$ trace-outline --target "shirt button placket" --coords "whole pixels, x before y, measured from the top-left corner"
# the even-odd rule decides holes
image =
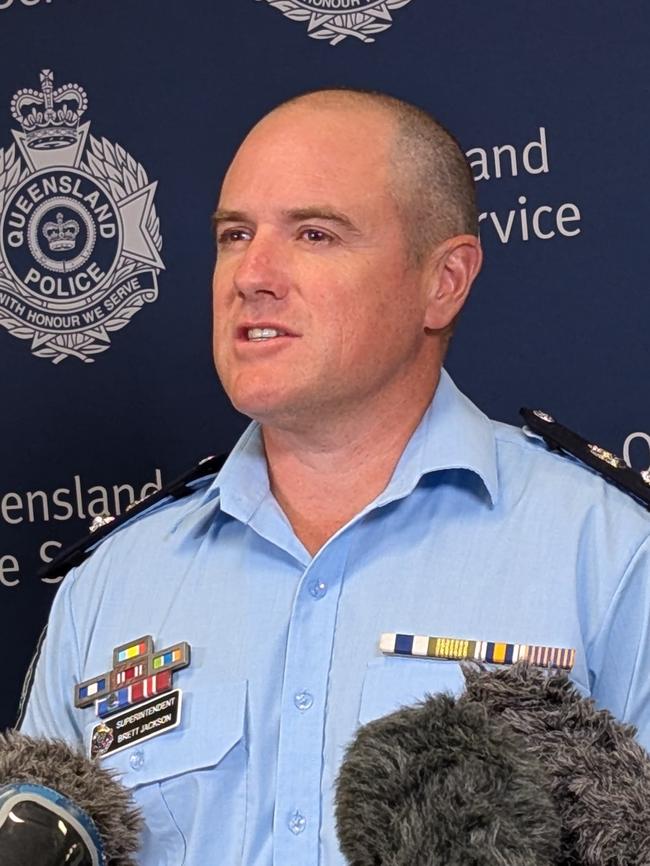
[[[288,635],[284,674],[278,761],[276,799],[276,824],[274,832],[274,862],[283,866],[318,866],[321,803],[320,799],[326,695],[338,601],[345,560],[346,539],[340,538],[329,544],[312,562],[305,572],[293,606]]]

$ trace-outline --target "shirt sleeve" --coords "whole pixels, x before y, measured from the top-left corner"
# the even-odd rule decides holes
[[[638,740],[650,751],[650,539],[646,538],[633,555],[609,605],[591,653],[592,695],[599,706],[608,709],[618,719],[635,725],[638,730]]]
[[[74,689],[79,680],[79,652],[71,601],[71,595],[75,582],[75,575],[72,571],[64,580],[55,597],[44,638],[40,645],[34,668],[30,672],[23,695],[19,725],[21,731],[25,734],[63,739],[73,745],[80,745],[84,739],[78,720],[81,715],[74,705]]]

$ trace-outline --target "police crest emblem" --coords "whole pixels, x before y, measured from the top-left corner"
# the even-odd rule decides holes
[[[118,144],[89,135],[90,122],[80,122],[89,105],[84,89],[73,83],[54,88],[53,71],[43,70],[40,75],[41,91],[22,89],[13,96],[10,113],[21,128],[13,131],[14,144],[0,151],[0,324],[16,338],[30,341],[32,354],[57,363],[72,357],[88,363],[111,346],[111,334],[125,326],[139,309],[158,298],[157,276],[164,267],[160,254],[162,242],[154,201],[157,182],[150,182],[143,167]]]
[[[354,37],[365,43],[373,43],[377,34],[386,30],[393,24],[392,12],[407,5],[412,0],[266,0],[270,5],[283,12],[290,20],[306,22],[308,33],[312,38],[328,40],[331,45],[336,45],[348,37]]]

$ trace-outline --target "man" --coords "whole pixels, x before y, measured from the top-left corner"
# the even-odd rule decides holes
[[[150,634],[158,650],[186,640],[192,647],[191,665],[176,673],[174,684],[184,691],[181,724],[147,740],[139,730],[102,758],[133,790],[148,823],[140,862],[195,866],[341,866],[332,813],[332,790],[343,752],[358,725],[437,690],[462,690],[462,674],[456,661],[427,657],[427,635],[509,644],[501,659],[490,642],[493,661],[509,661],[514,645],[539,646],[570,667],[578,685],[622,719],[635,722],[650,743],[648,640],[647,516],[635,502],[577,463],[548,451],[541,438],[490,421],[457,390],[441,367],[450,332],[482,263],[471,177],[454,139],[420,110],[382,95],[326,90],[291,100],[263,119],[245,139],[225,178],[215,218],[218,252],[214,278],[215,358],[220,377],[234,405],[255,420],[216,477],[196,481],[189,496],[148,508],[110,535],[83,566],[67,576],[57,597],[23,724],[26,733],[56,734],[89,747],[100,736],[119,737],[119,726],[99,729],[91,706],[73,706],[74,687],[107,669],[113,648]]]

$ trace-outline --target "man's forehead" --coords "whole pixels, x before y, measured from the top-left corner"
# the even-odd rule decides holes
[[[357,157],[366,161],[386,157],[392,139],[390,122],[385,113],[369,107],[353,107],[351,103],[331,104],[306,99],[279,108],[262,118],[244,139],[232,163],[247,157],[257,158],[259,154],[297,156],[303,154],[316,160],[343,159],[354,162]]]
[[[314,194],[307,196],[307,201],[312,202],[315,194],[322,201],[333,184],[340,188],[349,187],[357,196],[365,185],[368,193],[384,187],[389,165],[389,155],[392,138],[386,117],[375,110],[352,111],[349,105],[342,107],[301,102],[282,107],[263,118],[251,131],[238,150],[225,176],[222,192],[254,188],[261,192],[281,182],[291,187],[310,187]]]

